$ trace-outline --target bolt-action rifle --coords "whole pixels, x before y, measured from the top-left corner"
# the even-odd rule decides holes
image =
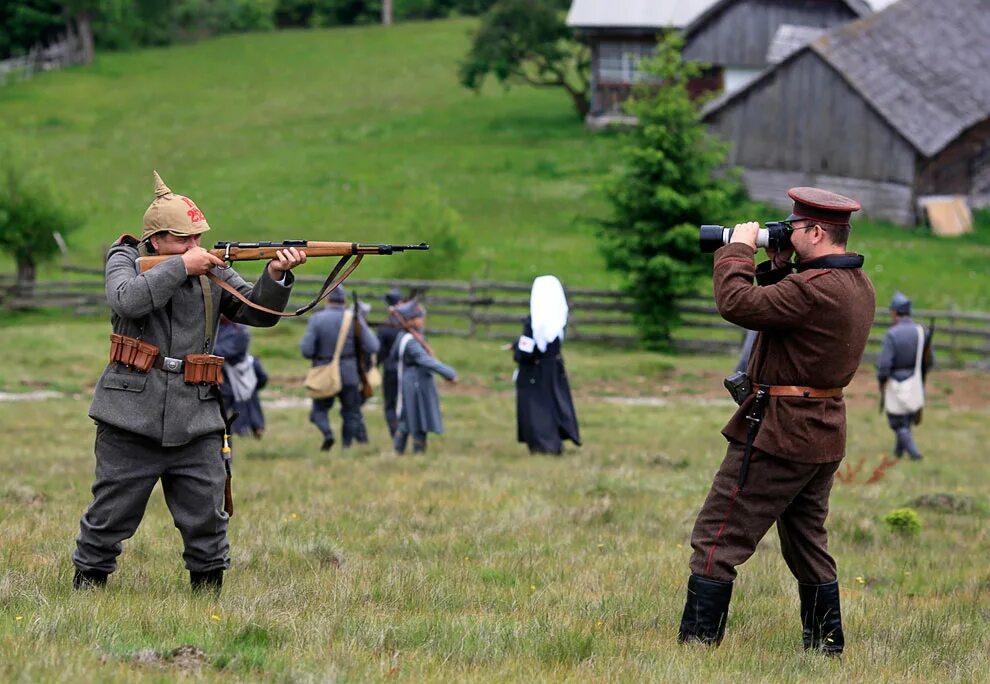
[[[342,283],[358,266],[365,255],[387,255],[411,250],[424,251],[430,249],[426,242],[415,245],[367,244],[347,242],[326,242],[302,240],[288,240],[280,242],[217,242],[209,252],[225,261],[228,267],[235,261],[265,260],[275,258],[277,250],[295,247],[309,257],[336,256],[340,258],[326,279],[317,296],[309,303],[293,312],[278,312],[251,302],[238,291],[210,272],[206,277],[250,307],[278,316],[299,316],[312,309]],[[171,256],[153,255],[139,257],[136,263],[137,273],[144,273]],[[355,261],[348,264],[353,256]]]

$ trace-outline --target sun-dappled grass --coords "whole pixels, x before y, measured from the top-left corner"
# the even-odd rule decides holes
[[[546,681],[981,682],[990,664],[989,507],[984,445],[990,437],[987,404],[954,410],[943,404],[931,406],[917,435],[926,460],[895,465],[877,484],[864,483],[890,446],[890,431],[869,400],[851,401],[848,463],[866,463],[851,483],[836,483],[830,515],[831,547],[839,562],[848,648],[841,662],[802,653],[796,591],[771,533],[739,574],[725,643],[716,651],[677,647],[675,637],[685,588],[691,524],[725,449],[718,432],[732,406],[720,398],[666,392],[665,386],[715,386],[730,357],[676,357],[574,344],[564,347],[585,445],[558,458],[533,458],[516,443],[510,357],[491,343],[435,337],[437,353],[462,371],[461,386],[440,385],[447,435],[432,437],[427,456],[395,458],[390,452],[377,398],[366,409],[372,444],[345,452],[321,453],[298,386],[305,364],[289,354],[265,359],[274,380],[266,391],[268,430],[262,441],[235,441],[235,516],[231,524],[232,565],[220,600],[190,596],[179,540],[160,493],[154,492],[144,524],[128,543],[107,591],[73,593],[69,557],[93,473],[93,425],[86,415],[90,387],[104,362],[106,322],[25,317],[0,331],[7,361],[0,376],[0,391],[51,390],[68,394],[45,401],[0,403],[0,436],[4,443],[0,491],[0,679],[6,681],[173,681],[181,677],[205,681]],[[906,505],[918,510],[922,531],[911,540],[887,531],[882,516]],[[303,330],[297,325],[254,332],[254,351],[293,348]]]

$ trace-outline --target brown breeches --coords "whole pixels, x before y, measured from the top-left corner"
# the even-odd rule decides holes
[[[827,532],[825,528],[830,492],[839,463],[807,464],[780,459],[754,449],[745,486],[741,491],[737,485],[744,448],[742,444],[732,442],[713,482],[707,498],[696,520],[691,539],[693,551],[690,564],[692,574],[730,583],[736,576],[736,567],[748,560],[772,525],[776,522],[783,557],[795,578],[802,584],[824,584],[836,580],[836,563],[827,551]]]

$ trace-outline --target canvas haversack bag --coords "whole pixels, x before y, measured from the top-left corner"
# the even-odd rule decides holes
[[[340,369],[340,360],[343,346],[350,329],[353,316],[353,312],[345,310],[333,357],[329,363],[325,365],[312,367],[307,373],[304,383],[309,397],[315,399],[321,399],[334,396],[340,392],[342,388]]]
[[[897,381],[892,378],[887,379],[884,391],[884,404],[886,412],[895,415],[912,415],[924,407],[924,392],[921,365],[924,346],[925,335],[923,327],[918,325],[918,341],[916,359],[913,375],[902,381]]]

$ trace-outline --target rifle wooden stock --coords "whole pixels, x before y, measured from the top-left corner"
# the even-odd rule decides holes
[[[289,240],[278,243],[272,242],[217,242],[214,248],[207,251],[227,262],[275,259],[277,250],[294,247],[303,252],[309,257],[381,255],[388,255],[409,250],[429,250],[429,245],[425,243],[414,245],[368,244],[346,242],[328,242],[297,240]],[[137,258],[137,272],[142,273],[174,255],[162,256],[155,255]]]

